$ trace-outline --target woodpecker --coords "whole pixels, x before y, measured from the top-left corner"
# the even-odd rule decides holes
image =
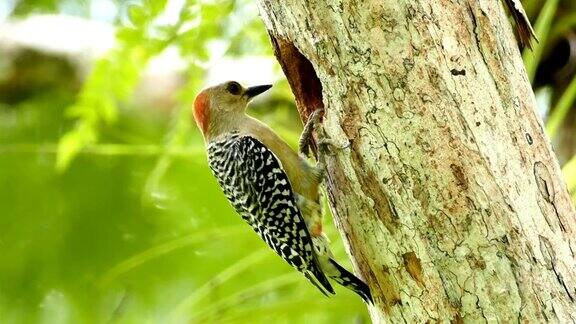
[[[367,302],[372,303],[371,293],[367,285],[335,261],[329,246],[329,242],[322,229],[322,212],[320,206],[320,186],[323,176],[323,167],[319,165],[314,166],[295,151],[268,126],[245,113],[246,108],[251,99],[269,89],[272,85],[264,85],[245,88],[235,81],[229,81],[203,90],[196,97],[193,110],[194,119],[204,137],[209,165],[223,192],[237,212],[268,245],[289,264],[300,272],[326,296],[335,293],[327,277],[355,292]],[[306,126],[301,141],[301,152],[306,146],[314,123],[319,122],[319,112],[315,112]]]

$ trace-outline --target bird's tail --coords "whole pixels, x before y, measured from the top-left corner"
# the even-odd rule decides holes
[[[329,282],[325,275],[318,267],[314,267],[311,271],[307,271],[303,273],[309,281],[321,291],[324,295],[328,297],[331,295],[335,294],[333,288]]]
[[[334,267],[336,271],[329,274],[330,279],[331,278],[341,285],[353,291],[357,294],[367,303],[373,304],[373,299],[369,287],[360,279],[341,266],[335,261],[330,257],[329,261]]]

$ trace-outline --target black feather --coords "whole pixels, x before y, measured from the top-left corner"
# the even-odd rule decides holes
[[[340,273],[336,276],[331,276],[332,280],[333,279],[343,286],[353,291],[359,295],[366,303],[373,304],[372,296],[368,285],[347,270],[341,266],[333,259],[328,259]]]
[[[208,157],[210,167],[228,199],[242,217],[274,251],[292,266],[301,272],[324,293],[328,292],[333,294],[334,290],[319,265],[309,231],[298,207],[290,182],[277,157],[258,140],[250,136],[231,133],[219,140],[213,142],[208,145]]]

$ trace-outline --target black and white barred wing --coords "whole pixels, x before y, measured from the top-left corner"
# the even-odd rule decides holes
[[[209,162],[214,174],[228,199],[245,221],[247,221],[266,243],[291,265],[306,275],[314,284],[318,286],[309,276],[311,272],[326,290],[333,294],[333,290],[319,266],[313,251],[312,241],[304,220],[297,206],[289,180],[276,156],[258,140],[250,136],[242,136],[235,134],[225,139],[211,143],[208,148]]]

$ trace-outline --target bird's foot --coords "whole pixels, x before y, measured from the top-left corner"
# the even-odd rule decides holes
[[[325,137],[318,139],[318,148],[321,154],[330,156],[334,156],[335,155],[340,151],[350,147],[350,143],[349,141],[345,144],[339,143],[332,139]]]
[[[321,119],[321,115],[323,111],[321,108],[318,108],[310,115],[305,125],[299,141],[299,152],[305,156],[308,156],[310,151],[310,147],[312,140],[312,133],[319,128],[319,126]]]

